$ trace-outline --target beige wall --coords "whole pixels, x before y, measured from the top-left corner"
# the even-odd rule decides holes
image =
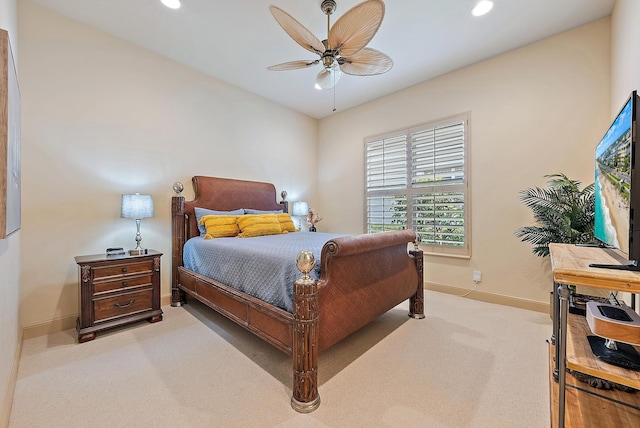
[[[143,246],[164,252],[162,271],[162,296],[170,295],[170,201],[173,181],[181,180],[185,185],[185,197],[193,197],[190,180],[191,175],[209,175],[273,182],[279,191],[286,188],[291,199],[314,197],[316,170],[315,154],[317,143],[317,121],[55,13],[27,1],[20,1],[18,18],[21,47],[21,86],[23,102],[23,142],[22,325],[30,328],[55,321],[62,326],[73,325],[78,312],[76,255],[102,253],[107,247],[120,246],[127,248],[135,246],[135,221],[120,218],[120,193],[142,192],[154,195],[155,218],[142,220]]]
[[[478,291],[544,305],[548,302],[549,263],[532,255],[529,246],[512,237],[516,229],[533,221],[518,199],[518,190],[545,183],[544,174],[563,172],[586,183],[592,182],[592,149],[608,123],[612,102],[610,95],[610,19],[604,19],[443,76],[320,121],[303,116],[25,1],[20,2],[20,30],[23,70],[20,77],[23,100],[23,253],[22,325],[32,326],[57,320],[72,321],[77,311],[76,268],[73,255],[102,252],[107,246],[133,247],[134,224],[118,217],[120,192],[152,192],[156,205],[156,218],[142,221],[143,244],[167,253],[163,261],[163,296],[169,294],[169,202],[173,180],[184,181],[190,198],[189,177],[195,173],[271,181],[288,191],[291,199],[310,199],[325,218],[320,229],[352,233],[363,232],[363,137],[466,111],[471,111],[472,257],[466,260],[427,256],[425,280],[429,283],[471,290],[473,269],[484,272]],[[625,30],[625,16],[619,17],[620,27]],[[627,1],[623,7],[638,7]],[[317,164],[310,153],[317,153]]]
[[[640,3],[636,0],[617,0],[611,17],[612,23],[611,37],[612,41],[611,64],[611,109],[610,113],[611,121],[616,116],[626,99],[633,90],[640,90],[640,55],[638,49],[640,45],[640,30],[637,20],[640,15]],[[629,295],[625,295],[627,303],[631,303]],[[637,296],[637,302],[640,307],[640,296]]]
[[[468,260],[433,256],[425,257],[425,280],[432,285],[473,289],[472,271],[479,270],[484,274],[478,290],[496,297],[508,297],[509,303],[538,306],[549,303],[551,284],[548,262],[531,254],[531,247],[512,236],[517,227],[532,224],[532,216],[519,200],[519,191],[532,186],[545,186],[544,175],[561,172],[586,184],[593,182],[593,159],[595,146],[608,125],[610,105],[610,19],[606,18],[442,76],[322,120],[320,124],[319,157],[319,183],[320,209],[326,220],[323,227],[341,232],[358,233],[364,231],[364,170],[363,137],[370,136],[467,111],[471,112],[470,138],[471,162],[472,257]]]
[[[611,91],[611,120],[618,113],[626,99],[633,90],[640,90],[640,54],[638,48],[640,44],[640,26],[638,26],[638,17],[640,17],[640,3],[636,0],[617,0],[612,16],[612,29],[611,36],[612,40],[611,65],[612,80]]]
[[[18,344],[20,336],[19,308],[20,294],[20,243],[21,231],[17,230],[6,239],[0,240],[0,387],[0,426],[5,426],[8,422],[10,407],[10,401],[13,394],[13,384],[17,367],[17,360]],[[17,26],[17,11],[16,0],[0,0],[0,28],[8,31],[17,67],[18,59]]]

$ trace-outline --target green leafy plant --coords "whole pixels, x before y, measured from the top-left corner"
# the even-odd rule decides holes
[[[593,183],[581,189],[579,181],[569,179],[565,174],[546,175],[548,187],[547,189],[537,187],[524,190],[520,192],[520,199],[525,205],[532,210],[537,225],[521,227],[515,233],[516,237],[521,238],[521,242],[528,242],[533,245],[532,253],[542,257],[549,255],[549,243],[594,243],[594,209],[595,203]]]

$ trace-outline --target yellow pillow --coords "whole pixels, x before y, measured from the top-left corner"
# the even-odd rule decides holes
[[[282,230],[279,222],[275,214],[254,214],[238,216],[237,221],[240,231],[239,237],[253,237],[266,235],[281,234]]]
[[[290,215],[287,213],[279,213],[281,214],[276,214],[276,216],[280,224],[281,229],[282,233],[293,232],[297,231],[297,230],[292,220]]]
[[[199,223],[200,225],[204,225],[206,229],[206,234],[204,235],[204,239],[211,239],[223,237],[236,237],[239,233],[239,228],[236,220],[238,216],[212,215],[207,215],[202,217]]]

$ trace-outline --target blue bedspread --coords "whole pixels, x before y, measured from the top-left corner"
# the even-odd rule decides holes
[[[248,238],[218,238],[206,240],[201,237],[195,237],[188,240],[184,247],[183,256],[183,266],[188,269],[223,283],[288,311],[292,313],[292,297],[293,283],[302,275],[296,266],[296,255],[303,249],[312,251],[316,260],[316,267],[309,275],[319,279],[321,249],[326,242],[336,237],[344,235],[324,233],[296,232],[279,235],[273,235]]]

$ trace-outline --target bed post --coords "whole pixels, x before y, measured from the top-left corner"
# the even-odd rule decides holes
[[[293,332],[293,392],[291,400],[291,405],[294,410],[304,413],[308,413],[317,409],[320,404],[317,381],[318,341],[317,314],[317,281],[308,275],[315,265],[315,259],[312,252],[303,249],[298,255],[296,260],[298,269],[304,274],[294,283],[293,296],[293,313],[294,317]]]
[[[185,301],[184,292],[178,288],[178,267],[182,265],[183,261],[182,256],[182,252],[184,244],[185,232],[185,225],[184,204],[185,198],[182,196],[172,196],[172,259],[171,282],[171,306],[181,306]]]
[[[418,274],[418,280],[416,292],[410,299],[410,311],[409,316],[416,319],[425,319],[424,308],[424,291],[423,260],[423,251],[419,248],[420,238],[418,234],[414,244],[414,249],[409,251],[410,255],[414,260]]]

